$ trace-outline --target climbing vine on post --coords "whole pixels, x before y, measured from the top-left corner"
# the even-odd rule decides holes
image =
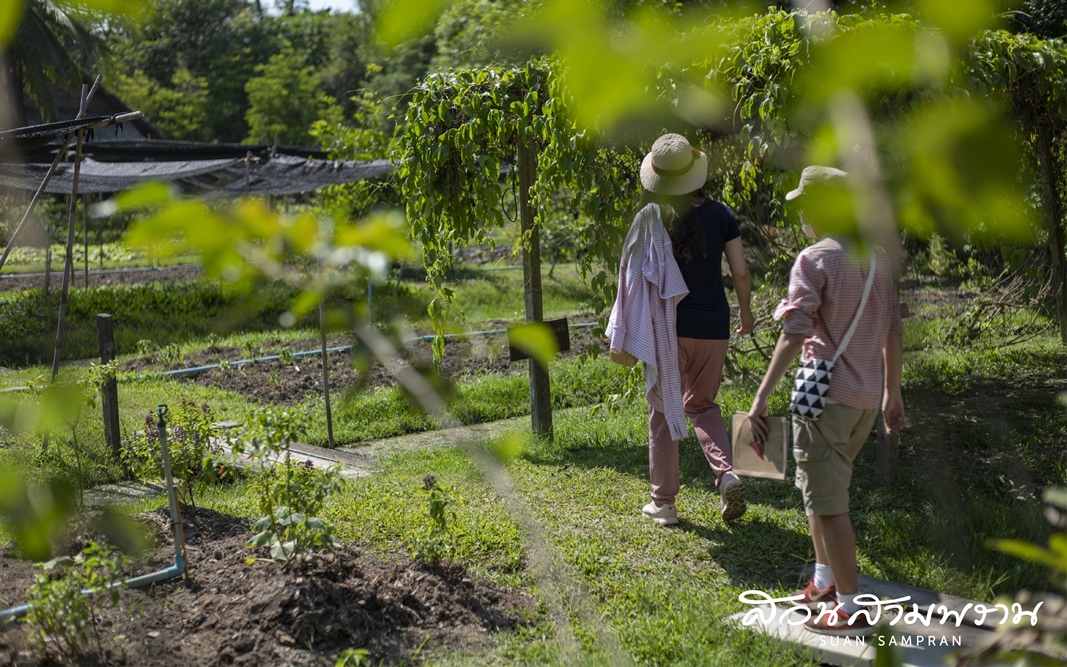
[[[428,280],[438,293],[429,310],[438,332],[442,331],[445,312],[454,295],[444,279],[453,263],[453,250],[474,243],[494,244],[491,231],[518,222],[516,243],[523,253],[526,317],[528,322],[542,321],[539,228],[558,197],[568,195],[575,214],[585,214],[586,221],[576,220],[574,232],[580,246],[590,250],[581,259],[585,273],[593,272],[592,284],[610,299],[613,285],[603,267],[613,265],[622,238],[624,213],[634,197],[629,174],[636,173],[619,154],[603,150],[588,132],[578,130],[567,112],[567,97],[553,77],[553,62],[540,60],[512,68],[480,68],[433,75],[419,87],[409,107],[396,158],[396,174],[414,237],[421,242]],[[530,361],[533,430],[538,434],[551,436],[551,403],[546,369]],[[518,205],[517,221],[508,216],[506,201],[513,193]],[[436,356],[443,354],[443,339],[439,336],[434,345]]]
[[[1067,153],[1067,95],[1063,82],[1067,77],[1067,43],[1059,39],[1042,39],[1030,34],[1014,34],[1001,30],[984,32],[974,39],[966,55],[962,77],[969,88],[976,89],[981,95],[996,94],[1009,101],[1012,114],[1023,128],[1030,158],[1037,173],[1043,221],[1048,237],[1048,249],[1061,343],[1067,344],[1067,218],[1067,202],[1065,198],[1067,171],[1063,156]]]

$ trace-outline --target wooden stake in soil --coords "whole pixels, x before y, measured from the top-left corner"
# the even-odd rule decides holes
[[[110,377],[101,387],[103,416],[106,440],[117,460],[121,449],[117,389],[117,383],[114,377]],[[113,361],[115,348],[114,341],[112,316],[108,314],[97,314],[98,346],[101,363],[105,365]]]
[[[82,212],[84,256],[84,276],[85,280],[84,285],[85,289],[89,287],[89,224],[87,208],[82,201]]]

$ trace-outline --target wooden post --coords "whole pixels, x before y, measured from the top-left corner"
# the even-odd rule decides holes
[[[1057,316],[1061,343],[1067,346],[1067,261],[1064,257],[1066,242],[1062,221],[1062,203],[1057,185],[1060,181],[1059,167],[1053,149],[1054,139],[1049,123],[1043,119],[1037,119],[1036,124],[1037,149],[1042,191],[1042,211],[1049,237],[1053,291],[1057,306]]]
[[[876,453],[876,468],[880,482],[885,485],[893,484],[896,479],[899,450],[899,434],[888,435],[880,411],[875,424],[877,440]]]
[[[97,241],[99,257],[98,258],[99,268],[103,270],[103,235],[105,223],[105,219],[101,218],[98,227]],[[98,205],[102,199],[102,194],[98,192],[96,200]],[[111,221],[109,217],[107,221]]]
[[[329,386],[329,374],[326,330],[325,299],[325,289],[320,297],[319,312],[320,340],[322,363],[323,392],[325,404],[325,413],[327,425],[328,444],[330,448],[335,447]],[[321,262],[317,259],[317,273],[321,283],[322,277],[322,271]]]
[[[45,251],[45,266],[43,292],[46,297],[50,293],[50,283],[52,263],[52,251],[51,247],[52,235],[51,225],[47,223],[45,225],[46,230],[45,237],[46,248]]]
[[[530,238],[523,246],[524,296],[526,322],[543,322],[543,314],[539,232],[530,198],[530,191],[535,181],[537,160],[536,149],[524,139],[520,139],[518,145],[518,163],[521,233]],[[532,429],[536,435],[552,439],[553,427],[549,371],[531,358],[528,362],[529,366]]]
[[[82,205],[83,239],[84,251],[84,276],[85,280],[84,287],[89,288],[89,223],[87,211],[87,208],[83,200]]]
[[[120,456],[121,448],[117,388],[117,382],[112,376],[101,386],[103,417],[106,439],[116,459]],[[106,365],[115,359],[113,323],[111,314],[97,314],[98,347],[101,363]]]

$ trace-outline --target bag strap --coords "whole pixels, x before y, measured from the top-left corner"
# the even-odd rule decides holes
[[[834,363],[846,349],[858,325],[859,321],[869,297],[873,282],[876,266],[877,258],[875,248],[870,248],[871,256],[869,273],[858,309],[833,358]]]

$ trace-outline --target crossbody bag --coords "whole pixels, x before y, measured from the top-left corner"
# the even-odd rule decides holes
[[[802,358],[796,373],[793,390],[790,397],[789,412],[795,416],[802,417],[812,420],[817,420],[825,409],[826,396],[832,376],[835,363],[848,346],[854,333],[869,297],[873,282],[876,266],[876,256],[872,248],[869,273],[857,311],[832,360],[806,359]]]

